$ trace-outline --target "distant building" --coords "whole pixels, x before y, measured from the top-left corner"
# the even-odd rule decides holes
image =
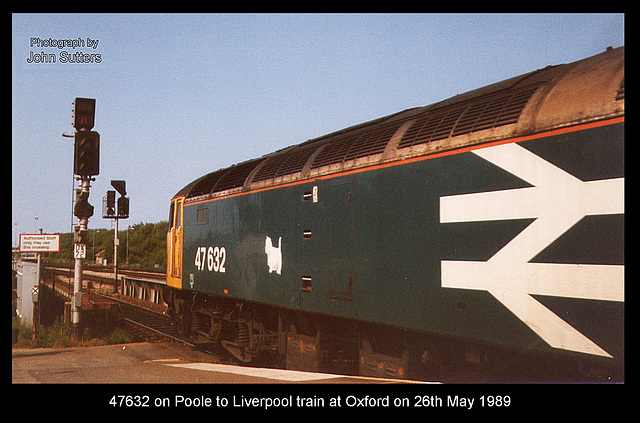
[[[107,249],[104,249],[95,254],[95,262],[96,264],[107,265],[107,259],[105,258],[104,257],[106,250]]]

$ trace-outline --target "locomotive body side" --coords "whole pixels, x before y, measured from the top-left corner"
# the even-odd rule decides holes
[[[502,142],[480,149],[387,166],[378,169],[328,177],[258,192],[187,204],[184,209],[185,237],[183,288],[262,303],[523,348],[555,348],[603,356],[623,357],[623,231],[624,123],[616,120],[593,127],[586,125],[555,135],[542,134],[519,142]],[[484,149],[508,152],[515,149],[537,166],[531,173],[549,173],[549,181],[538,181],[541,187],[563,182],[562,178],[576,178],[577,185],[542,193],[533,211],[513,212],[515,197],[524,200],[536,185],[512,168],[482,157]],[[514,268],[506,294],[498,285],[502,275],[487,263],[504,255],[501,272]],[[520,302],[533,302],[544,314],[532,316],[519,310]],[[573,191],[601,180],[587,198]],[[561,220],[572,217],[558,229],[532,223]],[[544,272],[539,284],[524,276],[528,272]],[[603,271],[607,280],[591,280],[585,274]],[[562,329],[565,343],[555,343],[557,327]],[[593,214],[582,203],[597,202]],[[486,280],[479,281],[482,268],[487,267]],[[465,265],[478,274],[464,274]],[[473,217],[474,212],[488,217]]]

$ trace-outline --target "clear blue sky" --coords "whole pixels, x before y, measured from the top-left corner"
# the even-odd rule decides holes
[[[77,97],[97,98],[96,129],[101,135],[101,170],[92,186],[89,201],[96,208],[88,228],[111,228],[111,222],[101,218],[101,204],[112,179],[125,179],[131,203],[130,217],[119,226],[167,220],[169,199],[187,183],[209,172],[338,130],[412,107],[427,105],[466,91],[553,64],[569,63],[624,44],[624,15],[620,14],[441,14],[218,15],[130,14],[13,14],[12,27],[12,244],[16,246],[19,233],[31,233],[42,227],[45,233],[72,231],[73,141],[60,135],[71,130],[71,102]],[[30,43],[31,39],[83,39],[85,46],[57,48]],[[61,63],[61,52],[99,54],[101,63]],[[31,54],[54,53],[56,63],[28,63]],[[99,41],[95,49],[86,44],[87,38]]]

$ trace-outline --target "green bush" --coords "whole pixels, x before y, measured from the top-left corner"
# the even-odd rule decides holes
[[[109,334],[103,338],[106,344],[112,344],[131,343],[134,339],[132,334],[122,328],[117,328]]]
[[[31,326],[22,322],[16,317],[13,322],[13,327],[18,329],[18,339],[14,347],[19,348],[54,348],[77,347],[84,347],[126,343],[134,342],[134,336],[122,328],[116,328],[110,333],[100,339],[91,337],[88,330],[85,330],[80,339],[74,336],[70,327],[58,316],[52,326],[41,326],[39,332],[34,339],[33,330]]]

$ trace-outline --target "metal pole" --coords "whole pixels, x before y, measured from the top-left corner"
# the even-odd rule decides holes
[[[114,244],[114,293],[118,293],[117,272],[117,249],[119,243],[118,234],[118,218],[115,218],[115,223]]]
[[[34,304],[34,311],[36,311],[36,316],[34,317],[34,321],[37,321],[36,327],[35,334],[38,334],[41,323],[41,307],[40,307],[42,300],[43,296],[43,292],[40,285],[41,279],[41,258],[43,253],[38,252],[40,253],[36,253],[37,260],[36,277],[36,284],[38,288],[38,302]],[[40,228],[38,233],[42,234],[44,229]]]
[[[78,257],[75,258],[74,279],[74,292],[71,304],[73,330],[76,335],[79,335],[80,316],[81,300],[82,302],[81,294],[83,275],[83,259]],[[79,187],[82,192],[89,192],[90,184],[90,178],[86,177],[79,177]],[[81,232],[87,230],[88,221],[88,217],[78,217],[77,221]]]
[[[33,340],[35,341],[38,335],[40,326],[40,309],[39,311],[40,288],[39,281],[40,263],[41,265],[40,258],[41,253],[36,253],[37,260],[36,275],[36,284],[33,289],[37,289],[38,295],[37,297],[34,296],[34,292],[32,290],[33,310],[32,316]]]
[[[81,291],[83,275],[83,262],[81,258],[75,258],[74,277],[74,294],[71,302],[72,318],[74,333],[78,335],[79,326],[80,322],[80,307],[77,306],[79,301],[81,302]]]

